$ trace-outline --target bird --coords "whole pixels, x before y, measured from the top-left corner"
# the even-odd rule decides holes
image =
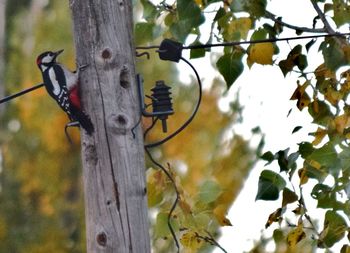
[[[82,109],[79,91],[79,72],[88,65],[78,66],[76,71],[72,72],[62,64],[57,62],[57,57],[65,50],[59,50],[57,51],[47,51],[42,53],[37,57],[36,62],[42,74],[43,82],[48,93],[57,103],[60,107],[68,116],[70,121],[65,127],[80,125],[90,136],[94,131],[94,127],[90,118]]]

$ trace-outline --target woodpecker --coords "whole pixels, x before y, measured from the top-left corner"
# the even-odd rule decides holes
[[[76,125],[75,123],[79,123],[82,128],[90,135],[93,133],[94,129],[93,125],[88,115],[82,110],[79,93],[79,72],[84,66],[77,67],[77,71],[72,72],[64,66],[56,61],[56,57],[64,51],[60,50],[55,52],[49,51],[43,53],[38,56],[36,62],[42,74],[44,85],[48,93],[67,114],[71,122],[65,127]]]

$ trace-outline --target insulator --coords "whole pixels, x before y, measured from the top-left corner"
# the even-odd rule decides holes
[[[174,113],[172,106],[170,87],[165,84],[164,81],[160,80],[161,81],[156,81],[156,83],[155,87],[150,90],[154,93],[152,93],[152,102],[153,112],[162,122],[163,132],[167,132],[167,128],[166,121],[168,117],[168,115],[170,115]]]

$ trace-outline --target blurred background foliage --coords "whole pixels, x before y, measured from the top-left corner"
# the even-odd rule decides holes
[[[5,109],[1,117],[0,139],[1,143],[0,204],[0,252],[52,252],[85,252],[84,212],[79,133],[76,129],[69,130],[74,144],[70,146],[64,134],[64,125],[69,121],[67,117],[47,95],[45,89],[40,89],[2,105]],[[230,127],[237,119],[239,104],[232,105],[231,110],[225,113],[219,110],[218,103],[223,91],[223,83],[214,79],[211,88],[205,90],[202,105],[198,115],[190,126],[177,137],[153,153],[157,159],[163,163],[168,163],[179,187],[181,199],[176,209],[174,218],[182,245],[194,232],[203,233],[209,232],[216,240],[219,235],[219,227],[232,224],[225,216],[240,190],[253,162],[255,155],[244,139],[231,133]],[[5,48],[5,84],[6,95],[13,93],[41,82],[40,73],[35,63],[36,56],[43,51],[65,49],[59,61],[75,69],[74,46],[68,1],[54,0],[7,0]],[[176,64],[160,62],[156,55],[151,55],[150,61],[143,58],[137,59],[137,71],[143,74],[145,81],[145,90],[149,90],[157,80],[162,79],[173,88],[175,114],[168,122],[170,133],[189,117],[197,98],[197,89],[194,78],[192,84],[181,84],[177,76]],[[164,176],[147,161],[147,170],[151,231],[154,252],[171,252],[173,245],[165,218],[174,200],[173,188]],[[187,247],[194,252],[198,250],[206,253],[212,249],[202,240],[199,245]],[[163,138],[156,127],[148,136],[147,141],[151,142]],[[150,122],[147,118],[143,123],[144,129],[149,126]]]

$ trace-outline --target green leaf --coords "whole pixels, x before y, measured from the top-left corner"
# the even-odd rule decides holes
[[[266,152],[261,156],[261,160],[262,159],[266,161],[268,161],[268,163],[270,163],[275,159],[275,155],[270,151]]]
[[[336,201],[336,196],[334,192],[332,192],[332,188],[327,185],[321,184],[316,184],[312,190],[311,195],[312,197],[318,201],[317,207],[322,208],[333,208]]]
[[[152,41],[160,35],[160,27],[155,25],[154,23],[153,23],[140,22],[135,25],[135,38],[136,44],[143,44],[147,42]]]
[[[286,183],[284,179],[278,174],[270,170],[265,170],[260,174],[258,186],[258,191],[256,196],[256,200],[277,200],[279,196],[279,192],[285,187]]]
[[[241,74],[243,72],[244,66],[242,63],[242,54],[232,53],[228,53],[230,54],[225,54],[219,58],[219,59],[216,64],[217,67],[220,73],[224,78],[229,89],[231,86]]]
[[[343,171],[347,171],[350,170],[350,149],[345,149],[339,153],[339,157],[341,166]]]
[[[288,204],[292,203],[298,200],[298,197],[296,193],[287,188],[284,188],[283,190],[282,207],[284,207]]]
[[[214,21],[218,21],[220,19],[224,16],[225,16],[226,12],[224,8],[220,7],[218,11],[217,10],[216,14],[214,18]]]
[[[314,150],[308,157],[308,159],[316,161],[322,166],[324,166],[328,168],[338,168],[339,164],[338,155],[332,143],[326,143],[323,147]]]
[[[344,65],[348,64],[348,62],[346,56],[344,52],[337,41],[334,39],[329,39],[323,47],[322,51],[324,58],[326,67],[333,71],[337,70],[340,67]]]
[[[309,41],[305,46],[306,50],[309,51],[311,47],[315,44],[316,40],[317,39],[313,39]]]
[[[141,0],[141,3],[143,7],[143,17],[146,21],[150,22],[151,21],[155,21],[153,20],[157,17],[158,13],[156,6],[148,0]]]
[[[255,40],[259,40],[266,39],[268,34],[266,30],[267,29],[260,28],[256,30],[255,30],[250,39],[250,40],[254,41]]]
[[[333,115],[329,107],[324,101],[314,100],[313,102],[309,104],[308,109],[309,114],[313,117],[313,123],[318,124],[324,126],[328,126],[330,120],[332,119]]]
[[[312,178],[318,180],[318,182],[323,182],[324,180],[329,174],[325,169],[325,167],[318,168],[320,167],[313,164],[309,162],[311,161],[306,160],[304,163],[304,166],[305,174],[308,178]]]
[[[284,76],[285,77],[294,67],[294,63],[291,61],[285,60],[281,60],[278,65],[279,65],[280,68]]]
[[[191,59],[204,57],[206,52],[204,48],[199,48],[201,49],[191,49],[190,52],[190,57]],[[199,42],[195,42],[190,45],[201,45],[203,44]]]
[[[293,134],[299,131],[302,127],[303,126],[297,126],[293,129],[292,134]]]
[[[236,0],[231,2],[233,3],[230,6],[231,11],[236,12],[240,12],[245,11],[247,7],[246,6],[249,1],[243,0]]]
[[[236,0],[231,2],[233,3],[230,5],[230,9],[234,12],[240,12],[244,11],[249,13],[252,16],[256,18],[261,17],[265,14],[266,4],[266,0]]]
[[[285,236],[283,232],[283,230],[279,229],[275,229],[273,232],[273,238],[275,243],[277,244],[283,242],[284,242],[285,238]]]
[[[302,158],[306,159],[313,151],[314,149],[312,144],[308,142],[303,142],[298,144],[299,146],[299,152]]]
[[[193,28],[199,27],[205,20],[204,16],[201,11],[198,5],[192,0],[177,0],[177,6],[178,22],[173,23],[170,27],[170,31],[177,41],[184,42],[187,37],[191,32]]]
[[[342,25],[350,23],[350,7],[348,2],[347,1],[339,0],[333,0],[333,8],[334,14],[333,19],[338,27],[342,26]]]
[[[207,204],[212,202],[216,200],[222,192],[222,190],[220,186],[217,182],[210,180],[206,181],[201,185],[201,186],[199,190],[199,200],[200,200]]]
[[[254,17],[261,17],[265,15],[266,6],[267,4],[266,0],[251,0],[249,1],[250,3],[248,12]]]
[[[156,219],[156,223],[154,229],[156,238],[157,237],[166,237],[170,235],[171,234],[168,225],[168,214],[164,212],[159,212]],[[176,220],[177,219],[171,219],[171,221],[170,222],[174,230],[177,231],[179,226]]]
[[[308,65],[306,56],[301,54],[302,50],[302,46],[301,45],[297,45],[290,51],[286,59],[279,62],[279,66],[284,76],[288,73],[296,66],[301,70],[303,71],[307,66]]]
[[[289,148],[285,150],[281,150],[276,153],[276,155],[280,169],[280,171],[288,171],[289,165],[288,167],[288,162],[287,157],[289,150]]]
[[[303,71],[308,65],[307,58],[306,56],[301,54],[301,55],[298,56],[296,60],[296,64],[301,71]]]
[[[345,233],[347,230],[347,224],[343,217],[341,215],[334,211],[328,210],[325,215],[324,226],[323,230],[318,241],[318,246],[323,248],[325,246],[329,248],[333,246],[334,244],[338,242],[344,237]]]
[[[153,207],[159,204],[163,199],[163,191],[160,191],[156,184],[154,182],[152,183],[147,182],[147,189],[148,205],[149,207]]]

